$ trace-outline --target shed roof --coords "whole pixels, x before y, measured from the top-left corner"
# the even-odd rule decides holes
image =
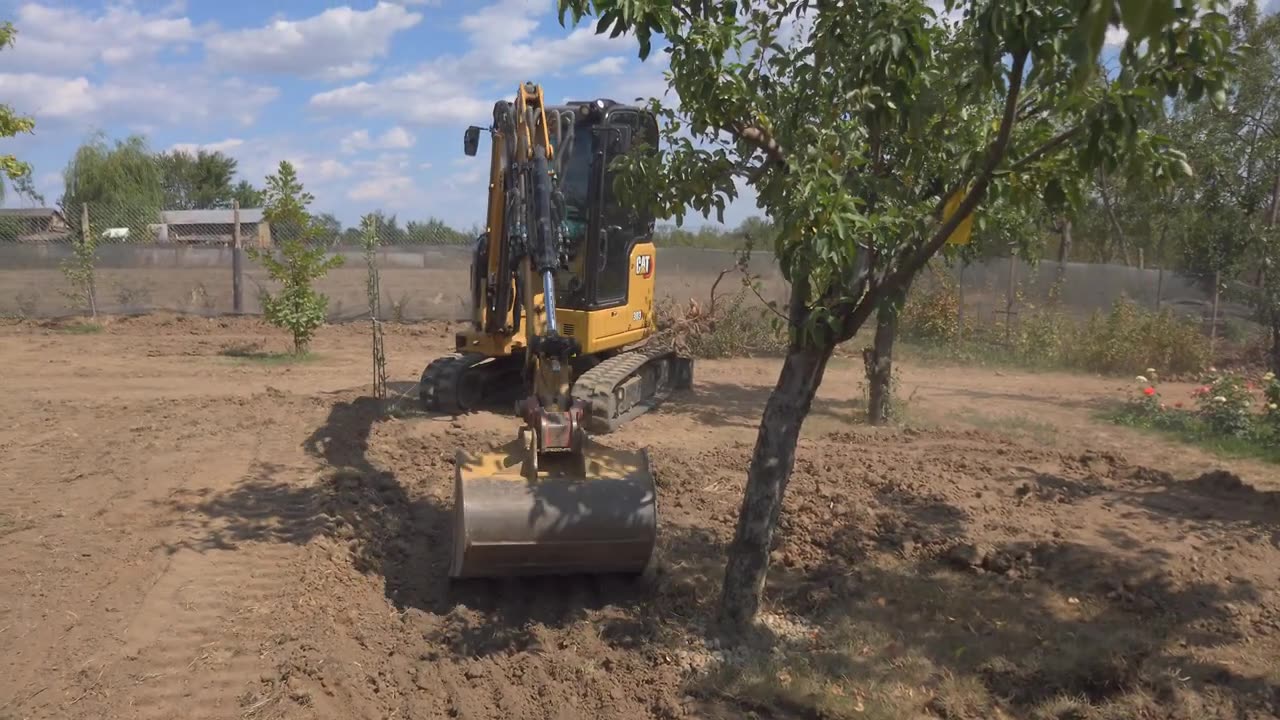
[[[18,217],[41,218],[47,218],[56,216],[60,214],[58,210],[54,208],[0,208],[0,217]]]
[[[170,225],[199,225],[232,224],[234,220],[234,211],[230,209],[208,209],[204,210],[174,210],[161,212],[161,222]],[[257,223],[263,221],[263,210],[259,208],[240,208],[239,213],[240,223]]]

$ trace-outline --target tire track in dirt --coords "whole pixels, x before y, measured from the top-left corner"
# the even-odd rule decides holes
[[[261,652],[296,604],[300,568],[307,558],[303,543],[323,530],[313,498],[299,494],[299,483],[281,478],[301,472],[293,468],[254,464],[246,477],[231,491],[210,497],[208,492],[180,493],[173,505],[186,513],[184,538],[161,551],[167,553],[166,565],[144,597],[123,634],[119,671],[136,685],[127,699],[131,718],[171,718],[174,707],[185,707],[184,718],[231,718],[251,711],[244,699],[267,668]]]

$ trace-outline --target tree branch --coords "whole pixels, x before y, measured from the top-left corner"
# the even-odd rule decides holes
[[[763,152],[773,164],[786,169],[787,165],[786,152],[771,134],[761,127],[734,122],[725,130],[732,135]]]
[[[892,291],[904,285],[906,281],[936,253],[960,224],[972,214],[983,198],[995,171],[1004,159],[1016,120],[1017,107],[1024,76],[1028,52],[1024,50],[1014,55],[1010,74],[1011,78],[997,135],[988,149],[987,157],[981,172],[962,200],[955,213],[941,224],[927,242],[916,249],[899,268],[888,275],[876,290]],[[863,295],[843,324],[836,342],[843,342],[851,337],[874,309],[874,302],[881,293],[870,292]],[[946,202],[944,197],[940,205]]]
[[[1027,166],[1060,147],[1082,130],[1082,126],[1077,125],[1059,134],[1043,144],[1010,166],[1010,172],[1016,172],[1023,170]]]

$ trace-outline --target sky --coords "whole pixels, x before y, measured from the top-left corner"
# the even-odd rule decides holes
[[[607,97],[623,102],[666,93],[660,64],[638,61],[634,39],[596,36],[593,22],[566,29],[559,24],[554,0],[369,0],[336,7],[311,1],[157,0],[0,2],[0,13],[13,21],[19,34],[13,47],[0,51],[0,99],[37,120],[35,135],[0,140],[0,152],[12,152],[33,165],[37,189],[53,204],[62,193],[62,171],[77,147],[96,130],[113,140],[141,132],[156,152],[176,148],[219,150],[237,159],[239,176],[260,187],[282,159],[292,161],[315,200],[312,210],[332,213],[349,225],[374,208],[397,214],[401,221],[436,217],[462,229],[483,223],[488,166],[486,156],[465,157],[461,138],[467,125],[489,125],[494,101],[512,98],[521,81],[541,82],[549,102]],[[752,202],[725,217],[731,225],[756,212]],[[6,205],[31,204],[10,191]]]
[[[0,0],[0,16],[12,19],[18,31],[15,47],[0,51],[0,100],[37,119],[35,134],[0,140],[0,150],[32,163],[37,187],[51,204],[62,194],[61,172],[78,146],[96,130],[113,140],[140,132],[157,152],[177,148],[218,150],[238,160],[240,177],[260,186],[281,160],[291,160],[314,199],[313,211],[332,213],[348,225],[376,208],[395,214],[403,221],[435,217],[463,229],[483,224],[487,171],[485,153],[469,158],[462,154],[462,134],[468,125],[488,126],[494,101],[512,98],[521,81],[540,82],[550,102],[608,97],[623,102],[666,94],[661,52],[640,63],[633,38],[597,36],[590,21],[571,29],[559,25],[555,0],[365,0],[336,7],[304,0],[112,0],[108,2]],[[759,212],[747,191],[724,214],[729,227]],[[30,204],[10,191],[6,205]],[[1280,0],[1271,0],[1264,7],[1280,10]],[[696,212],[687,223],[702,224]]]

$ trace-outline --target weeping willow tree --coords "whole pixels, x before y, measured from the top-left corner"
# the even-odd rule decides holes
[[[110,145],[101,133],[93,136],[77,150],[64,172],[64,192],[61,204],[64,216],[78,230],[83,205],[89,202],[91,227],[98,233],[109,228],[128,228],[132,237],[141,237],[147,230],[147,225],[156,222],[165,199],[165,190],[161,168],[143,137],[134,135]]]

